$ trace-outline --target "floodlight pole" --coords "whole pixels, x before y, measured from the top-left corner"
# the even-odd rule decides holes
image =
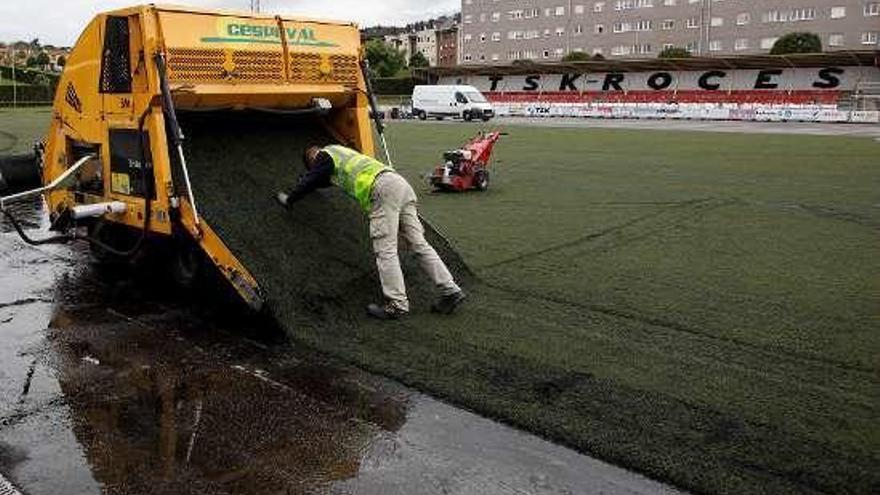
[[[17,90],[16,71],[15,66],[16,68],[16,54],[14,46],[12,49],[12,75],[13,97],[13,109],[17,108]]]

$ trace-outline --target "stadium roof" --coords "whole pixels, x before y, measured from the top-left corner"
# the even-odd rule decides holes
[[[474,75],[505,75],[572,72],[632,72],[731,69],[757,69],[799,67],[858,66],[880,66],[880,51],[869,50],[865,51],[838,51],[815,54],[766,55],[727,57],[699,57],[672,59],[609,59],[578,62],[535,62],[526,60],[502,65],[462,65],[451,67],[432,67],[419,70],[425,75],[431,77]]]

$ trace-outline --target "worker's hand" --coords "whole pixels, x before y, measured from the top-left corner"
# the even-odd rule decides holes
[[[286,193],[282,192],[278,192],[276,195],[276,199],[279,204],[284,207],[288,207],[289,205],[288,201],[289,197]]]

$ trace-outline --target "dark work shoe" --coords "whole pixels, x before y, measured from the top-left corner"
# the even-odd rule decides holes
[[[452,314],[457,308],[466,298],[465,294],[461,291],[452,294],[440,297],[431,308],[433,312],[444,314]]]
[[[396,320],[406,316],[408,312],[390,304],[381,305],[375,304],[368,304],[367,311],[368,315],[374,318],[385,320]]]

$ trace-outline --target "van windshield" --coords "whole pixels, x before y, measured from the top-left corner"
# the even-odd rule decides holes
[[[467,91],[463,93],[467,96],[467,97],[470,102],[477,103],[483,103],[487,102],[484,96],[480,93],[476,91]]]

